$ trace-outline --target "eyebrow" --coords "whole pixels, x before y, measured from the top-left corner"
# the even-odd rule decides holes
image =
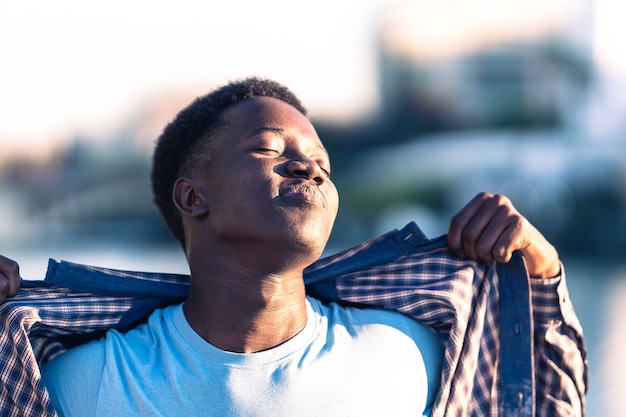
[[[249,135],[251,136],[267,132],[275,133],[281,135],[285,134],[284,133],[284,129],[276,127],[260,127],[256,129]]]

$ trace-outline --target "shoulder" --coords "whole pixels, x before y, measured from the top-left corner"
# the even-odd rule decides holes
[[[325,304],[315,299],[308,299],[314,312],[319,315],[318,323],[326,327],[326,350],[345,351],[346,356],[342,356],[342,366],[346,363],[354,365],[354,369],[358,369],[361,376],[380,377],[389,382],[387,388],[410,395],[417,393],[424,393],[424,410],[432,405],[439,387],[444,353],[444,346],[437,334],[429,327],[401,313],[391,310],[372,308],[361,308],[341,305],[334,303]]]
[[[108,367],[131,363],[146,360],[146,354],[154,354],[154,346],[168,337],[168,323],[173,312],[178,306],[173,306],[156,310],[149,317],[147,322],[125,333],[121,333],[114,330],[109,330],[103,338],[72,348],[52,360],[41,367],[42,380],[49,392],[52,404],[61,416],[84,416],[95,415],[97,403],[102,381]]]
[[[105,361],[105,349],[103,340],[98,340],[71,349],[47,363],[41,367],[42,381],[49,391],[52,404],[61,416],[85,416],[92,415],[95,411],[99,387],[103,372]]]
[[[316,299],[309,297],[308,299],[314,312],[319,315],[320,324],[327,326],[329,332],[336,333],[344,333],[355,336],[354,340],[359,341],[367,339],[380,340],[383,345],[390,345],[399,341],[416,347],[427,362],[432,363],[439,363],[443,350],[443,344],[433,329],[419,322],[408,316],[393,310],[377,308],[364,308],[341,305],[333,302],[325,304]]]
[[[330,325],[335,324],[357,328],[367,328],[371,326],[380,327],[391,327],[407,333],[411,336],[416,335],[421,335],[425,338],[439,340],[435,333],[431,328],[420,322],[406,315],[394,310],[380,308],[362,307],[364,308],[347,305],[344,305],[333,302],[327,304],[308,296],[308,300],[314,312],[322,317],[327,318]]]

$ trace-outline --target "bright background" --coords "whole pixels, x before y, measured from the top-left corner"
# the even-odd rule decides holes
[[[6,140],[10,150],[36,152],[78,133],[99,136],[120,124],[143,102],[166,90],[203,91],[232,79],[255,74],[271,77],[293,87],[318,115],[340,118],[353,117],[375,105],[375,63],[373,30],[384,0],[349,1],[308,1],[298,2],[274,0],[259,2],[240,0],[216,3],[191,0],[172,1],[116,0],[104,3],[72,0],[55,1],[1,2],[0,29],[3,62],[0,83],[1,137]]]
[[[560,21],[575,21],[576,35],[589,44],[592,57],[601,77],[623,82],[626,71],[626,58],[622,46],[626,6],[617,0],[570,0],[528,1],[522,6],[513,1],[415,1],[373,0],[265,1],[235,0],[218,4],[194,0],[166,1],[114,0],[103,3],[73,0],[13,2],[2,0],[0,4],[0,50],[3,58],[0,82],[0,133],[4,157],[16,152],[38,153],[77,134],[103,136],[133,114],[138,106],[163,91],[184,90],[193,94],[232,79],[253,74],[275,78],[295,89],[316,116],[345,120],[365,114],[377,105],[377,42],[382,21],[394,6],[410,4],[429,10],[436,19],[424,19],[412,28],[422,38],[421,49],[437,50],[440,54],[455,53],[487,41],[494,32],[506,37],[540,35]],[[613,90],[606,105],[621,106],[625,104]]]
[[[48,256],[113,267],[185,272],[184,257],[156,225],[146,179],[152,142],[167,122],[194,97],[228,81],[250,75],[271,77],[287,85],[302,98],[333,156],[337,182],[344,197],[330,250],[341,248],[415,219],[429,235],[445,233],[445,221],[477,191],[504,192],[562,251],[571,291],[588,340],[591,375],[588,416],[621,415],[626,372],[623,299],[626,295],[626,151],[626,55],[624,51],[626,5],[618,0],[470,1],[319,0],[313,1],[120,1],[96,2],[72,0],[0,2],[0,252],[20,261],[24,278],[42,278]]]

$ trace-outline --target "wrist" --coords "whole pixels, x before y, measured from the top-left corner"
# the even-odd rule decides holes
[[[555,265],[554,265],[547,269],[541,272],[530,272],[529,270],[529,274],[530,278],[539,279],[549,279],[557,277],[561,274],[560,262],[559,262]]]
[[[531,278],[542,279],[549,279],[559,276],[561,272],[561,264],[558,253],[553,245],[548,244],[541,247],[533,245],[528,248],[523,253],[526,262],[529,275]]]

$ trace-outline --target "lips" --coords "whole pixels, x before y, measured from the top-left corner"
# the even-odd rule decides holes
[[[325,199],[323,195],[316,186],[313,186],[305,184],[294,184],[281,188],[278,195],[283,199],[289,201],[302,204],[310,204],[325,207]]]

